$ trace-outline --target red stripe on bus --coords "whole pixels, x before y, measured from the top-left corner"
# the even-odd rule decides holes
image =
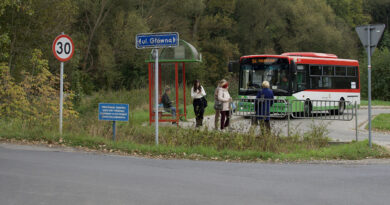
[[[305,90],[303,91],[316,92],[343,92],[356,93],[360,93],[360,89],[307,89],[309,90]]]

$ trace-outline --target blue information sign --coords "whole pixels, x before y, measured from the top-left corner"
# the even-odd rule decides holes
[[[136,37],[136,47],[137,49],[150,48],[154,48],[173,47],[177,47],[179,44],[179,35],[176,31],[171,33],[162,33],[142,34],[137,34]]]
[[[128,121],[129,119],[129,105],[127,104],[123,104],[105,103],[99,103],[99,120],[116,121]]]

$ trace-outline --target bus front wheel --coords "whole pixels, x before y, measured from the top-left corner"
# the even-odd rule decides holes
[[[308,116],[308,117],[312,115],[312,104],[310,100],[308,99],[307,99],[304,105],[304,116]]]
[[[341,98],[339,102],[338,109],[332,110],[330,110],[330,113],[333,115],[343,115],[343,114],[345,110],[345,102],[344,98]]]
[[[343,114],[345,110],[345,102],[344,98],[341,98],[339,102],[339,107],[337,111],[338,116],[339,115],[343,115]]]

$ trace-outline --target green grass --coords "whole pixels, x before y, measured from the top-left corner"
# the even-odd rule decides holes
[[[372,100],[371,103],[374,106],[390,106],[390,101],[374,100]],[[361,100],[360,105],[365,106],[369,105],[368,104],[368,100]]]
[[[362,159],[368,157],[388,157],[389,153],[381,147],[375,145],[373,149],[368,149],[367,142],[361,142],[344,145],[328,145],[327,130],[325,126],[319,125],[313,125],[310,131],[305,133],[293,133],[290,137],[278,136],[274,134],[261,134],[252,129],[249,133],[237,133],[178,128],[174,126],[160,127],[159,146],[154,146],[154,126],[143,126],[149,119],[148,90],[143,89],[128,91],[102,91],[83,98],[78,108],[79,118],[69,119],[64,119],[64,134],[61,138],[58,134],[58,123],[54,120],[43,127],[42,123],[34,121],[0,120],[0,138],[4,140],[10,139],[45,142],[45,143],[62,144],[75,147],[85,147],[98,150],[109,150],[148,156],[162,156],[168,158],[206,159],[217,160],[248,160],[252,161],[263,160],[278,160],[291,161],[317,159]],[[112,122],[104,121],[98,121],[98,106],[99,102],[120,103],[128,103],[130,107],[130,122],[117,122],[117,142],[112,142]],[[205,111],[205,116],[214,114],[212,99],[208,99],[208,106]],[[188,119],[195,117],[191,103],[189,102],[187,108]]]
[[[198,159],[209,160],[224,160],[257,161],[261,160],[284,161],[319,160],[340,159],[354,160],[368,158],[382,158],[390,156],[389,152],[380,146],[375,145],[370,149],[367,141],[355,142],[349,144],[333,145],[324,144],[322,139],[321,145],[315,142],[316,138],[305,137],[305,139],[289,138],[274,141],[267,139],[268,147],[254,146],[244,143],[251,142],[256,142],[255,138],[251,139],[246,139],[241,135],[234,135],[227,133],[214,132],[195,130],[183,130],[178,131],[170,128],[167,130],[162,129],[159,147],[153,144],[153,129],[149,129],[145,132],[144,128],[137,127],[144,135],[139,138],[151,138],[142,143],[125,138],[120,139],[114,143],[109,137],[93,136],[83,133],[77,133],[65,132],[61,138],[56,131],[44,130],[38,127],[30,127],[24,123],[14,122],[2,122],[0,126],[0,140],[8,140],[10,139],[45,143],[75,147],[83,147],[105,152],[112,151],[117,151],[144,156],[170,158]],[[275,143],[273,148],[269,143]],[[174,143],[178,141],[186,143]],[[189,139],[192,135],[194,140]],[[175,132],[179,132],[175,137]]]
[[[383,131],[390,131],[390,114],[388,114],[382,113],[384,114],[380,114],[373,119],[372,122],[372,128],[376,130]],[[367,130],[368,126],[368,124],[366,127]]]

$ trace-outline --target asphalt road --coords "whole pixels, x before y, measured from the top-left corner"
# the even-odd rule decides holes
[[[381,204],[386,205],[390,203],[390,164],[352,165],[304,164],[227,163],[221,162],[177,160],[160,160],[118,156],[87,153],[16,145],[0,144],[0,205],[28,205],[47,204],[51,205],[88,204],[164,204],[168,205],[181,204],[267,204],[312,205],[331,204],[372,205]]]

